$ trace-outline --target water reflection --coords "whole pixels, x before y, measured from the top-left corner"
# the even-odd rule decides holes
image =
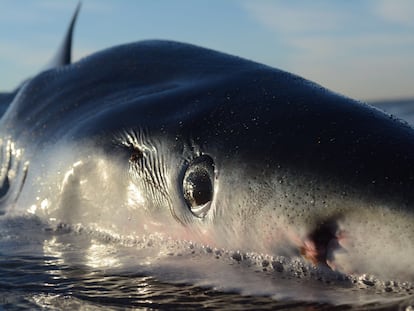
[[[86,265],[96,269],[113,268],[120,267],[121,263],[116,256],[117,254],[117,250],[113,245],[107,244],[103,244],[93,238],[91,241],[91,245],[88,249],[86,255]]]
[[[362,308],[375,310],[381,308],[408,310],[414,303],[412,294],[401,291],[397,293],[381,293],[376,290],[362,289],[357,286],[346,287],[333,283],[326,283],[296,278],[287,279],[288,274],[276,271],[262,271],[263,266],[250,268],[241,262],[231,259],[230,254],[223,253],[218,259],[216,254],[195,246],[189,247],[174,246],[167,241],[159,240],[163,247],[154,240],[150,243],[124,246],[117,240],[110,240],[105,236],[88,234],[82,231],[71,232],[63,227],[59,230],[39,230],[41,225],[35,218],[25,219],[8,220],[7,224],[0,221],[0,287],[0,307],[28,309],[97,309],[116,310],[128,308],[175,309],[198,309],[202,308],[247,310],[258,309],[296,308],[300,310],[350,310]],[[352,306],[345,307],[329,304],[321,295],[329,295],[331,299],[353,298]],[[279,293],[278,297],[251,293],[261,286],[267,288],[274,293]],[[162,257],[158,256],[160,248],[170,250],[170,255]],[[251,291],[243,291],[244,295],[236,294],[238,287],[250,287]],[[289,289],[290,299],[281,299],[281,291]],[[315,295],[312,300],[306,300],[312,288]],[[215,286],[223,291],[214,290]],[[209,280],[208,284],[202,280]]]

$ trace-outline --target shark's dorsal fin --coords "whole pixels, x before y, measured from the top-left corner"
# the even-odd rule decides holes
[[[79,2],[73,15],[68,29],[65,37],[62,43],[54,57],[52,59],[43,69],[44,70],[52,69],[58,67],[70,64],[71,62],[71,52],[72,40],[73,32],[76,20],[80,9],[81,3]],[[20,84],[14,91],[7,93],[0,93],[0,117],[2,116],[10,105],[16,95],[25,83],[31,79],[27,79]]]
[[[71,58],[72,40],[75,23],[82,3],[79,2],[73,15],[68,29],[63,41],[56,54],[49,63],[44,69],[50,69],[70,64],[71,62]]]

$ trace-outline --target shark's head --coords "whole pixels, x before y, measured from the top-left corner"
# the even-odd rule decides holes
[[[315,264],[325,265],[343,272],[367,272],[413,279],[414,275],[414,130],[405,123],[369,106],[338,95],[295,75],[239,58],[187,44],[165,41],[145,41],[117,47],[97,53],[78,62],[50,69],[29,80],[18,91],[3,117],[0,124],[6,147],[18,154],[19,163],[29,162],[17,185],[19,206],[59,222],[90,224],[124,234],[154,232],[219,247],[277,255],[301,255]]]

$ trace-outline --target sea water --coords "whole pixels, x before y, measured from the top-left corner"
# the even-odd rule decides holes
[[[262,254],[244,253],[234,250],[215,249],[185,241],[178,242],[155,235],[123,240],[103,232],[98,232],[80,227],[63,225],[52,228],[34,216],[2,216],[0,223],[0,304],[3,309],[46,309],[51,310],[74,309],[104,309],[115,310],[128,308],[135,309],[246,309],[345,310],[414,310],[414,285],[406,282],[383,281],[367,275],[346,276],[311,266],[299,258],[270,257]]]

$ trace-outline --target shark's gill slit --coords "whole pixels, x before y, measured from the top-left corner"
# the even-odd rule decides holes
[[[22,163],[22,155],[23,151],[15,146],[15,144],[11,140],[1,141],[0,152],[1,157],[0,161],[1,165],[0,170],[0,202],[10,201],[13,203],[15,203],[22,192],[23,186],[26,180],[28,170],[29,162]],[[12,184],[15,186],[12,188]]]
[[[1,161],[0,182],[0,198],[4,198],[7,194],[9,190],[10,186],[9,173],[11,168],[12,162],[12,150],[11,143],[12,142],[8,141],[6,143],[2,143],[1,150]]]
[[[26,181],[28,173],[29,166],[29,162],[25,162],[23,166],[22,173],[22,175],[20,185],[16,194],[16,196],[14,200],[14,203],[16,203],[23,189],[23,187]]]

